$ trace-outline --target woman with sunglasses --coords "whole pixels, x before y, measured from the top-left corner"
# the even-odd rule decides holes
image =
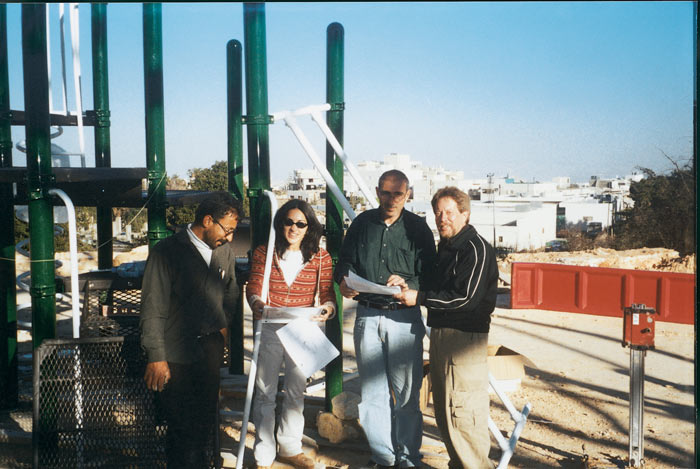
[[[303,200],[293,199],[283,205],[277,212],[272,223],[276,234],[275,248],[269,281],[268,298],[260,298],[262,287],[267,246],[259,246],[253,253],[250,277],[247,288],[247,298],[255,319],[261,319],[264,306],[283,307],[322,307],[322,313],[311,318],[322,323],[335,315],[335,296],[332,283],[332,264],[330,255],[319,244],[323,229],[309,204]],[[253,421],[256,428],[256,438],[254,452],[257,468],[269,468],[278,455],[278,460],[298,468],[314,468],[314,461],[302,452],[304,392],[306,388],[306,378],[282,346],[276,332],[283,324],[267,324],[262,329],[257,373],[255,382],[256,390],[253,414]],[[276,398],[279,374],[283,362],[285,371],[284,384],[285,391],[276,438],[274,434]],[[279,456],[275,450],[279,444]]]

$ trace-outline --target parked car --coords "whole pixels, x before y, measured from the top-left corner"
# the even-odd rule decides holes
[[[594,238],[599,234],[602,232],[602,223],[598,222],[589,222],[586,226],[586,230],[585,232],[586,236],[591,237],[589,238]]]
[[[546,242],[545,247],[545,252],[556,252],[569,251],[569,247],[567,239],[556,239]]]

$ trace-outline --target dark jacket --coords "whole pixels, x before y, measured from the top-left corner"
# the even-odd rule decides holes
[[[148,355],[148,362],[165,360],[177,363],[192,363],[202,355],[196,338],[214,332],[231,324],[239,292],[235,277],[235,257],[232,246],[228,243],[214,249],[209,267],[190,240],[185,229],[161,241],[151,249],[145,269],[142,290],[140,321],[141,335],[141,345]]]
[[[493,248],[471,225],[467,225],[452,238],[442,239],[438,245],[438,256],[437,265],[425,291],[419,291],[416,302],[428,308],[428,327],[448,327],[467,332],[489,332],[490,315],[495,308],[497,293],[498,270],[496,258]]]
[[[433,235],[424,218],[404,209],[400,216],[391,226],[387,226],[381,218],[379,209],[370,209],[358,215],[347,230],[340,252],[339,260],[334,273],[334,280],[340,284],[350,269],[363,278],[381,285],[385,285],[390,275],[396,274],[405,279],[410,288],[418,289],[422,286],[435,260],[435,245]],[[382,303],[397,302],[389,295],[380,295],[361,293],[356,299]]]

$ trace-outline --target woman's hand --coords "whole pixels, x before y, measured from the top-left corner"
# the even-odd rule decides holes
[[[251,309],[253,313],[253,319],[258,320],[262,319],[263,307],[264,309],[265,304],[260,300],[256,300],[251,307]]]
[[[334,317],[335,315],[334,309],[329,305],[325,305],[323,306],[322,307],[322,311],[320,315],[317,315],[310,318],[313,320],[319,322],[324,322]]]

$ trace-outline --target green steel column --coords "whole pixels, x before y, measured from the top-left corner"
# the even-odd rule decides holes
[[[269,151],[269,123],[267,87],[266,54],[265,7],[263,3],[245,3],[243,8],[244,12],[244,42],[247,114],[246,118],[249,177],[249,197],[251,217],[252,247],[267,243],[270,226],[270,207],[261,191],[270,189]]]
[[[16,304],[14,232],[14,225],[12,185],[0,185],[0,408],[4,409],[16,407],[18,400],[18,374]],[[2,4],[0,8],[0,168],[12,168],[11,114],[10,109],[7,36],[7,26],[6,5]]]
[[[230,40],[227,44],[227,94],[228,128],[228,190],[238,199],[242,201],[244,188],[243,179],[243,161],[242,108],[242,47],[240,42],[236,40]]]
[[[111,167],[110,126],[108,67],[107,28],[107,4],[93,4],[91,8],[92,16],[92,57],[93,79],[93,95],[95,112],[97,120],[94,130],[95,142],[95,155],[96,167]],[[113,250],[112,235],[112,207],[108,205],[101,205],[96,208],[97,221],[98,269],[110,269],[112,265]]]
[[[342,146],[344,141],[343,129],[344,89],[344,30],[342,25],[338,23],[331,23],[327,29],[327,54],[326,95],[327,102],[331,104],[331,109],[327,114],[327,123]],[[337,263],[343,236],[343,210],[339,202],[331,192],[326,191],[326,234],[327,248],[332,258],[334,267]],[[332,398],[341,393],[343,385],[343,366],[342,353],[326,367],[326,408],[330,411]],[[326,333],[329,339],[342,352],[343,297],[339,294],[338,286],[334,283],[338,310],[335,318],[327,322]],[[326,147],[326,166],[339,188],[343,190],[343,162],[335,153],[328,141]]]
[[[226,53],[227,67],[228,155],[228,191],[242,202],[244,191],[243,179],[242,112],[242,47],[240,41],[232,40],[227,43]],[[237,305],[235,317],[229,335],[229,370],[231,374],[244,374],[244,348],[243,295],[240,295]]]
[[[162,6],[158,3],[148,3],[143,5],[144,72],[145,100],[146,145],[148,176],[148,195],[150,201],[148,205],[148,230],[149,246],[153,246],[170,235],[166,225],[166,179],[164,125],[163,72],[162,47]]]
[[[30,238],[32,319],[33,327],[33,345],[35,349],[47,338],[55,338],[56,329],[54,255],[53,208],[47,191],[53,183],[50,147],[50,121],[48,99],[48,80],[46,30],[46,4],[22,4],[22,34],[24,95],[26,119],[27,177]]]

